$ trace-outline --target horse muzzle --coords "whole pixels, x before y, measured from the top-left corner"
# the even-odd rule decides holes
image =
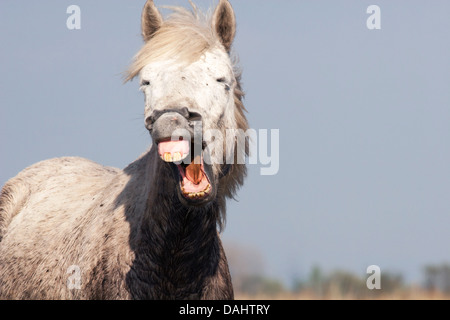
[[[187,108],[181,108],[177,109],[156,110],[145,120],[146,127],[149,131],[153,139],[157,145],[160,141],[167,140],[178,140],[179,137],[187,138],[188,133],[192,138],[194,134],[194,128],[193,121],[201,121],[201,116],[198,114],[190,113]]]
[[[156,146],[161,159],[172,167],[175,177],[179,182],[179,194],[182,201],[194,205],[201,205],[215,197],[215,180],[212,174],[212,168],[204,162],[204,152],[201,125],[201,115],[191,112],[186,108],[177,109],[155,110],[150,117],[146,118],[146,126],[149,131]]]

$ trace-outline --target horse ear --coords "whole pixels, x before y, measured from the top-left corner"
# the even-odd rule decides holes
[[[142,36],[145,42],[149,41],[155,33],[161,26],[163,22],[163,19],[160,13],[154,4],[153,0],[147,0],[142,13],[141,24]]]
[[[236,20],[233,8],[232,7],[228,0],[220,0],[220,1],[213,15],[212,22],[213,29],[219,37],[226,50],[230,51],[235,35],[236,31]]]

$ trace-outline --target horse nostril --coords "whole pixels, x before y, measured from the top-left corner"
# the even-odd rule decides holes
[[[148,117],[147,117],[145,121],[145,125],[148,130],[151,130],[152,128],[152,126],[155,121],[154,117],[150,116]]]
[[[182,107],[184,108],[179,109],[179,111],[178,111],[184,118],[189,119],[189,111],[187,107]]]
[[[193,121],[201,121],[202,119],[202,118],[201,114],[194,112],[190,112],[188,108],[187,107],[183,107],[176,110],[180,114],[186,119],[192,122]]]
[[[189,115],[188,120],[192,122],[199,121],[203,120],[202,119],[202,118],[201,114],[194,112],[190,112]]]

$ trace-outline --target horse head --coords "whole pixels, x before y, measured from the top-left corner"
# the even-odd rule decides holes
[[[171,167],[176,184],[179,198],[184,205],[193,206],[203,205],[216,199],[231,196],[242,182],[245,175],[245,165],[232,163],[238,153],[245,153],[242,147],[238,147],[235,136],[227,134],[227,130],[247,130],[247,122],[245,118],[239,79],[240,75],[236,69],[230,53],[236,30],[235,14],[228,0],[220,0],[212,16],[208,17],[201,14],[192,3],[193,11],[177,9],[165,20],[152,1],[148,0],[142,14],[142,34],[145,44],[137,55],[129,71],[128,80],[139,76],[141,88],[145,96],[145,125],[151,134],[154,150],[158,151],[159,159],[167,166]]]

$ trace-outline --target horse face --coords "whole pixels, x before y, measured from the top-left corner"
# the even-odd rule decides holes
[[[234,116],[234,92],[236,81],[230,59],[223,49],[217,48],[201,56],[199,60],[187,65],[186,63],[173,61],[164,61],[150,64],[143,68],[141,75],[141,89],[145,95],[145,120],[147,129],[152,129],[152,123],[158,115],[165,111],[181,110],[186,109],[191,114],[190,118],[201,121],[204,130],[217,129],[225,123],[232,126],[235,121]]]
[[[224,161],[234,148],[234,136],[227,144],[226,129],[237,129],[235,114],[235,98],[234,94],[237,84],[229,52],[235,29],[234,14],[228,1],[221,0],[212,18],[210,34],[214,36],[206,42],[207,47],[195,33],[191,39],[186,41],[190,34],[189,30],[171,30],[170,24],[167,28],[152,1],[147,2],[143,15],[143,35],[151,54],[160,49],[160,54],[143,66],[140,72],[141,89],[145,96],[145,124],[151,135],[154,145],[162,162],[171,167],[178,182],[180,199],[187,204],[200,205],[215,200],[220,177],[225,168]],[[221,142],[221,150],[213,155],[208,145],[214,140],[217,151],[217,141]],[[185,38],[179,38],[182,32],[186,32]],[[199,55],[199,47],[204,49]],[[175,43],[167,45],[170,40]]]
[[[189,64],[172,61],[163,61],[146,65],[141,73],[141,88],[145,95],[145,124],[150,133],[161,160],[172,165],[177,177],[180,181],[180,194],[183,200],[191,203],[200,204],[214,199],[223,160],[211,157],[208,146],[211,142],[203,137],[211,137],[211,132],[215,132],[214,139],[218,138],[218,132],[225,138],[225,128],[235,128],[234,107],[234,92],[236,81],[228,54],[220,47],[207,52],[196,61]],[[224,149],[223,154],[228,154]]]

